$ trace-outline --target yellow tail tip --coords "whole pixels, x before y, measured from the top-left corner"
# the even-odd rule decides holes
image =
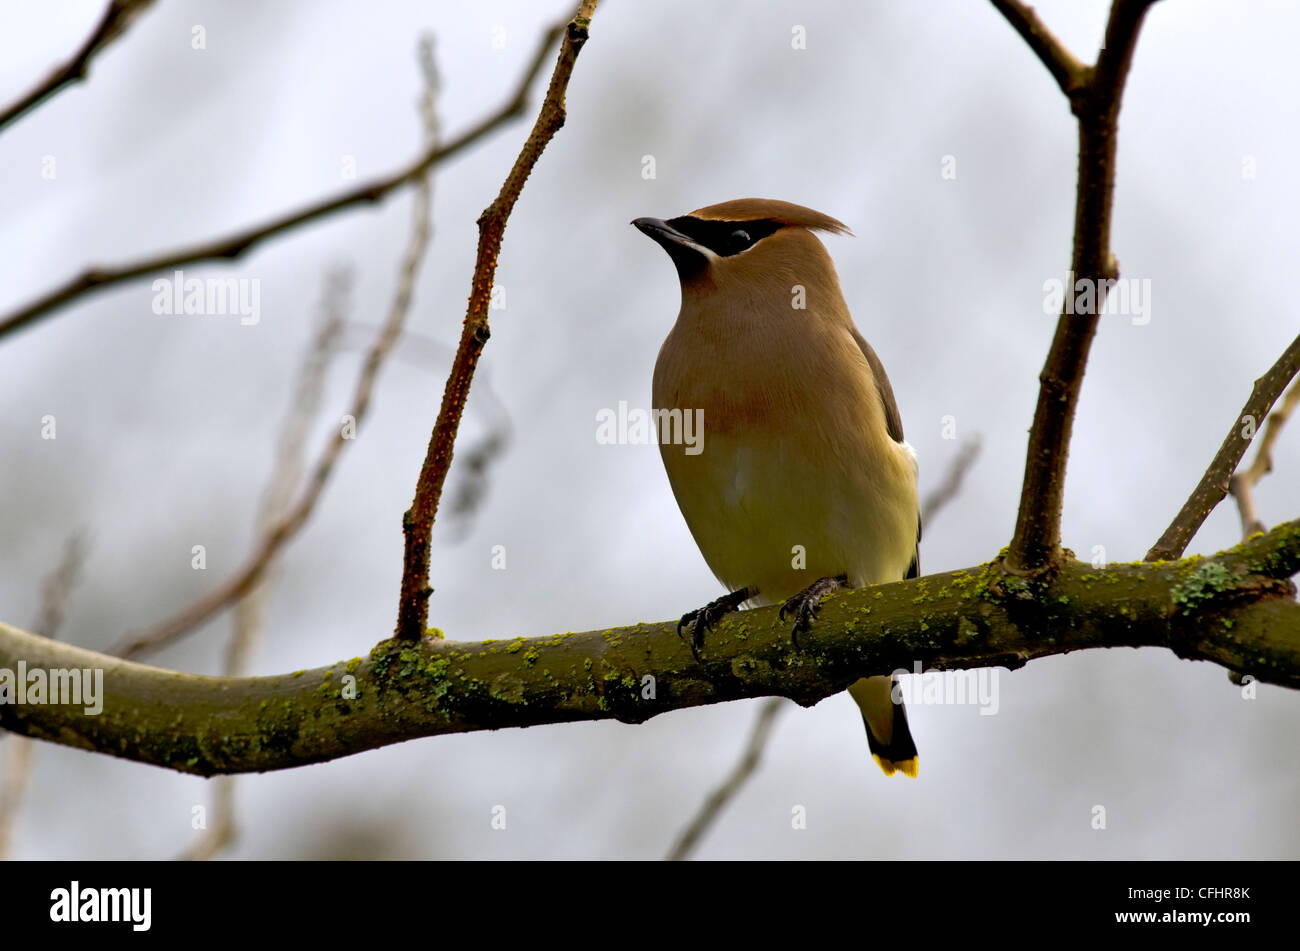
[[[917,778],[919,769],[919,761],[917,757],[913,757],[907,760],[899,761],[888,760],[877,754],[872,754],[874,759],[886,776],[893,776],[897,771],[910,778]]]

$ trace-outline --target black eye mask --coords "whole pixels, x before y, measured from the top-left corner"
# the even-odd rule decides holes
[[[666,221],[668,225],[722,257],[730,256],[746,250],[781,227],[780,223],[769,219],[745,221],[726,221],[701,219],[688,216],[682,216]]]

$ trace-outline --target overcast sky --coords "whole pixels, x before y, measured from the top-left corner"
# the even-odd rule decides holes
[[[473,522],[435,530],[430,621],[456,640],[537,634],[670,619],[721,594],[678,513],[655,447],[598,445],[595,415],[603,408],[648,406],[652,364],[678,309],[678,283],[666,255],[627,223],[749,195],[797,201],[845,221],[856,236],[826,238],[856,322],[887,366],[926,491],[939,481],[965,438],[979,436],[984,448],[958,500],[926,527],[921,564],[930,573],[991,559],[1011,536],[1040,369],[1056,322],[1043,309],[1044,284],[1067,270],[1074,201],[1075,128],[1065,100],[1042,65],[988,2],[605,2],[568,88],[569,120],[537,165],[509,224],[497,282],[504,292],[461,437],[467,447],[506,412],[512,436]],[[159,4],[95,62],[91,77],[0,134],[0,314],[83,270],[223,234],[307,202],[400,167],[420,149],[418,34],[435,33],[444,134],[460,132],[508,98],[544,27],[568,10],[559,2],[178,2]],[[81,530],[92,546],[61,637],[99,649],[206,593],[244,559],[282,416],[332,265],[353,267],[352,319],[370,328],[385,317],[410,229],[411,191],[278,238],[238,261],[185,268],[187,276],[255,279],[260,319],[155,316],[146,278],[86,298],[0,343],[0,619],[29,626],[66,537]],[[707,858],[1297,858],[1299,695],[1268,686],[1246,701],[1222,669],[1151,649],[1096,651],[1046,659],[997,678],[999,709],[913,704],[909,719],[922,756],[919,780],[885,779],[868,757],[860,719],[846,695],[782,714],[761,769],[699,848]],[[1157,4],[1140,38],[1121,118],[1113,245],[1124,275],[1146,291],[1143,317],[1105,317],[1093,348],[1071,448],[1063,538],[1082,557],[1139,560],[1182,504],[1260,375],[1294,337],[1300,137],[1294,55],[1300,8],[1289,2]],[[669,713],[637,727],[605,722],[423,739],[314,767],[241,779],[238,857],[659,858],[739,754],[760,700]],[[480,213],[493,198],[526,133],[531,113],[436,171],[433,244],[418,282],[409,327],[448,350],[407,345],[384,370],[370,420],[348,451],[313,520],[284,556],[253,671],[270,675],[362,654],[393,628],[401,560],[400,516],[409,503],[465,308]],[[170,858],[192,842],[191,809],[209,801],[205,780],[41,744],[13,848],[17,858]],[[102,1],[0,3],[0,101],[10,101],[78,45],[101,13]],[[1109,6],[1100,0],[1038,0],[1038,12],[1081,59],[1093,60]],[[1300,424],[1291,425],[1257,500],[1268,525],[1300,515]],[[311,453],[346,409],[369,330],[356,330],[332,367]],[[231,623],[223,616],[151,661],[178,669],[216,673]],[[1191,547],[1209,553],[1238,540],[1236,511],[1221,505]],[[58,439],[41,440],[41,417],[54,415]],[[206,547],[207,570],[191,569],[193,545]],[[496,805],[507,807],[507,829],[490,827]]]

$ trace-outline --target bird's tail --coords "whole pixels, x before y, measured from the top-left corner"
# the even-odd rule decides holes
[[[893,689],[898,679],[887,675],[860,679],[848,687],[848,692],[860,708],[866,729],[869,749],[874,759],[888,777],[897,772],[915,779],[918,773],[918,753],[908,725],[905,707],[901,701],[894,703]]]

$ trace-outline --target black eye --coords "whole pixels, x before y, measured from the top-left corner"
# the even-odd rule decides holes
[[[745,250],[752,244],[752,240],[748,232],[741,230],[737,230],[732,232],[729,238],[729,243],[734,250],[733,253]]]

